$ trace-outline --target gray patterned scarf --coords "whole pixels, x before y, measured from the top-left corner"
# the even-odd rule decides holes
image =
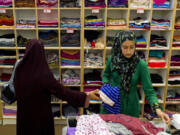
[[[119,74],[122,75],[122,79],[121,84],[122,89],[128,93],[129,92],[131,80],[137,66],[140,60],[138,56],[135,52],[131,58],[126,58],[122,53],[121,46],[124,41],[130,40],[136,42],[136,38],[134,32],[130,31],[119,31],[115,36],[113,45],[112,50],[112,60],[111,62],[113,67],[113,71],[118,71]]]

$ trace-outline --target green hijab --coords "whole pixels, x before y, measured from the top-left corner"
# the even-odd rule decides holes
[[[129,91],[132,77],[135,72],[135,71],[140,59],[139,58],[137,54],[136,55],[136,51],[131,58],[126,58],[122,53],[121,46],[124,41],[130,40],[135,42],[136,44],[136,38],[134,32],[127,30],[129,31],[121,31],[115,34],[114,41],[112,49],[112,60],[111,62],[113,67],[113,71],[118,71],[119,74],[123,76],[122,77],[121,86],[124,91],[128,93]]]

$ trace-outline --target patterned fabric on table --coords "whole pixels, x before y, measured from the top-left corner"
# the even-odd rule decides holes
[[[95,114],[96,115],[83,115],[78,118],[78,119],[75,135],[114,135],[116,134],[112,133],[107,129],[105,121],[101,119],[99,115]]]

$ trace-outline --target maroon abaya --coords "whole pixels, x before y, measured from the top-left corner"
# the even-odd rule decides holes
[[[53,75],[48,66],[45,55],[43,44],[39,40],[33,39],[27,45],[25,54],[22,60],[19,64],[16,70],[14,80],[15,87],[17,98],[17,135],[54,135],[54,121],[51,108],[51,94],[52,94],[63,100],[67,101],[70,104],[76,107],[83,107],[85,103],[86,97],[86,93],[72,91],[64,87],[59,83],[55,79]]]

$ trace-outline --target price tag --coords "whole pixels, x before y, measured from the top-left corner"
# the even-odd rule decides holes
[[[97,14],[101,11],[100,10],[99,8],[92,8],[92,12],[91,10],[92,14]]]
[[[66,31],[66,33],[74,33],[74,29],[68,28]]]
[[[137,13],[142,14],[144,13],[144,8],[138,8],[137,11]]]
[[[45,13],[51,13],[51,9],[47,8],[42,11]]]
[[[6,9],[0,8],[0,13],[6,13]]]

